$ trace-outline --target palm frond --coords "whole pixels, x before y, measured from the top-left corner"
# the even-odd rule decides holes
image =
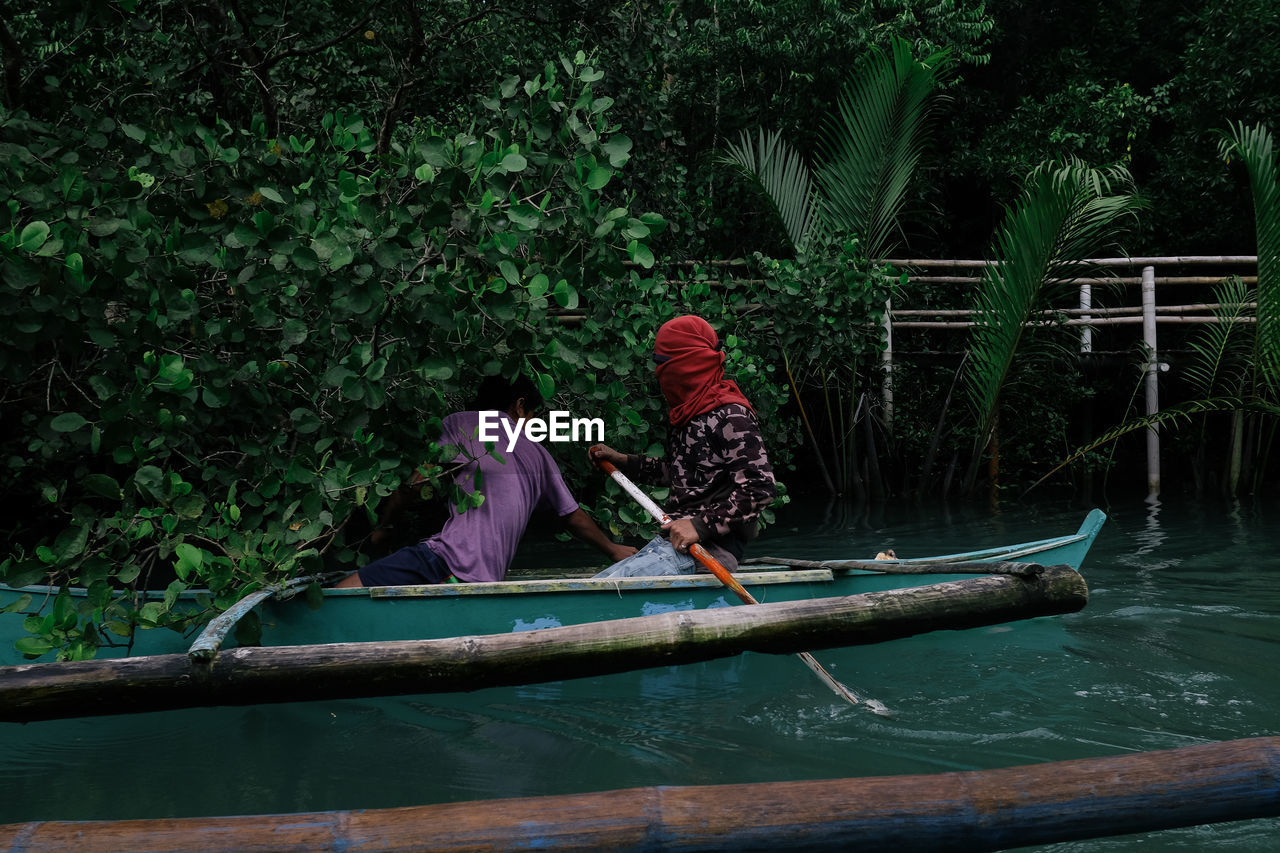
[[[917,62],[907,41],[896,38],[889,53],[875,51],[864,61],[839,95],[836,118],[828,122],[823,138],[822,163],[814,175],[820,193],[822,218],[834,235],[858,235],[869,258],[877,259],[887,256],[909,185],[928,138],[926,121],[939,77],[950,64],[945,51]]]
[[[1226,394],[1243,396],[1247,391],[1248,374],[1254,329],[1240,322],[1249,312],[1254,296],[1239,276],[1232,276],[1222,282],[1215,290],[1215,299],[1219,306],[1212,311],[1217,322],[1203,326],[1189,341],[1188,345],[1194,354],[1182,371],[1195,398],[1210,398]]]
[[[975,322],[969,338],[970,366],[965,378],[967,395],[979,426],[978,442],[985,445],[996,416],[1000,394],[1007,381],[1028,322],[1046,303],[1046,296],[1054,284],[1079,274],[1078,262],[1118,235],[1123,219],[1141,205],[1137,197],[1115,189],[1128,175],[1121,170],[1100,173],[1077,160],[1065,163],[1047,163],[1031,172],[1019,201],[1008,211],[994,241],[993,264],[987,268],[975,296]]]
[[[1183,424],[1192,421],[1195,416],[1212,412],[1239,411],[1256,413],[1280,418],[1280,406],[1264,400],[1235,397],[1220,397],[1193,401],[1172,406],[1154,414],[1128,420],[1075,451],[1029,487],[1028,492],[1059,471],[1097,449],[1115,441],[1125,435],[1142,429]]]
[[[1280,277],[1280,172],[1271,132],[1262,123],[1251,127],[1239,123],[1229,127],[1220,143],[1220,152],[1228,158],[1235,152],[1242,159],[1249,174],[1254,206],[1257,237],[1258,275],[1257,320],[1255,344],[1255,363],[1259,372],[1258,379],[1259,392],[1266,391],[1273,400],[1280,396]]]
[[[790,241],[798,254],[806,251],[810,240],[816,207],[813,183],[809,169],[800,155],[783,140],[779,132],[759,129],[754,140],[746,130],[741,133],[737,144],[731,144],[720,161],[735,166],[755,181],[762,190],[779,216]]]

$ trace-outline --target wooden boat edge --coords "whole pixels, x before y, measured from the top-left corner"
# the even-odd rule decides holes
[[[1098,534],[1107,517],[1101,509],[1094,508],[1087,516],[1076,533],[972,551],[889,561],[906,564],[917,564],[933,562],[995,561],[1029,557],[1054,549],[1084,543],[1086,552]],[[323,590],[325,598],[372,597],[378,598],[471,595],[498,592],[545,592],[554,590],[537,585],[548,581],[507,580],[494,583],[431,585],[434,589],[423,586],[395,587],[366,587],[347,589],[327,588]],[[606,580],[603,589],[628,589],[691,588],[720,585],[712,576],[699,574],[677,578],[652,578],[618,579],[638,582],[615,585],[618,581]],[[790,579],[783,576],[794,573],[765,565],[733,573],[745,585],[764,585],[769,583],[822,582],[822,578],[798,577]],[[59,591],[60,587],[45,585],[30,585],[16,588],[0,583],[0,591],[37,595],[52,595]],[[595,590],[594,586],[578,584],[592,578],[570,578],[566,579],[548,579],[558,583],[572,581],[575,585],[554,591]],[[209,592],[202,589],[188,589],[178,594],[178,601],[190,601]],[[145,600],[161,600],[165,595],[165,590],[149,590],[141,593]],[[69,587],[72,596],[84,596],[88,591],[81,587]],[[398,588],[407,592],[397,594]]]

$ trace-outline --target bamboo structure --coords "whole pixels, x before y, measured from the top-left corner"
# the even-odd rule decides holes
[[[0,667],[0,721],[15,722],[197,707],[477,690],[486,687],[547,682],[701,661],[751,652],[789,654],[815,649],[876,643],[938,630],[955,630],[1081,610],[1089,595],[1083,578],[1067,566],[1053,566],[1033,574],[988,576],[881,592],[743,607],[685,611],[515,633],[428,640],[231,649],[207,663],[180,654]]]
[[[1148,354],[1144,384],[1146,415],[1151,416],[1159,413],[1158,390],[1158,377],[1161,367],[1158,356],[1155,308],[1155,278],[1153,266],[1144,266],[1142,272],[1142,315],[1143,341]],[[1158,430],[1153,426],[1146,429],[1147,469],[1148,495],[1153,498],[1158,496],[1160,489],[1160,442]]]
[[[29,853],[70,850],[199,851],[474,851],[511,849],[653,851],[857,851],[861,853],[970,853],[1280,815],[1280,737],[1260,737],[1152,752],[1054,762],[1000,769],[920,775],[682,787],[653,787],[580,794],[466,802],[387,809],[273,815],[117,821],[38,821],[0,826],[0,846]]]
[[[1078,262],[1082,275],[1062,282],[1079,288],[1079,307],[1044,312],[1034,323],[1076,326],[1081,328],[1080,353],[1094,353],[1094,330],[1102,327],[1141,325],[1150,359],[1142,368],[1147,414],[1159,413],[1157,372],[1169,369],[1160,359],[1156,331],[1159,325],[1198,325],[1224,322],[1213,314],[1214,304],[1204,302],[1170,305],[1156,305],[1155,288],[1173,286],[1212,286],[1238,271],[1257,266],[1258,256],[1221,255],[1217,256],[1146,256],[1085,259]],[[882,354],[881,402],[886,424],[891,426],[894,408],[895,329],[966,330],[974,325],[970,309],[902,309],[887,303],[883,333],[887,345]],[[907,280],[913,284],[978,286],[981,274],[992,262],[978,259],[940,259],[900,258],[884,261],[899,270],[908,270]],[[1093,307],[1094,285],[1142,286],[1143,297],[1139,306],[1112,308]],[[1147,485],[1150,498],[1159,494],[1160,484],[1158,432],[1153,428],[1147,431]],[[675,266],[690,268],[713,268],[721,272],[751,269],[746,259],[675,262]],[[1099,276],[1097,271],[1111,269],[1137,270],[1138,275]],[[1157,268],[1193,268],[1196,273],[1157,274]],[[735,284],[759,283],[757,279],[731,277]],[[1239,275],[1243,282],[1256,285],[1257,275]],[[580,322],[581,315],[564,315],[560,322]],[[1255,323],[1254,317],[1238,317],[1226,322]],[[1214,267],[1228,270],[1220,275],[1202,271]],[[760,306],[749,303],[742,310],[757,310]]]
[[[1257,256],[1167,256],[1161,257],[1106,258],[1082,260],[1080,269],[1090,271],[1111,268],[1139,269],[1140,275],[1102,277],[1089,273],[1062,283],[1079,287],[1079,307],[1041,312],[1041,318],[1031,321],[1038,324],[1058,324],[1081,327],[1080,353],[1093,353],[1093,329],[1106,326],[1141,325],[1147,357],[1142,369],[1145,411],[1148,416],[1159,414],[1158,374],[1170,367],[1160,359],[1157,330],[1160,324],[1202,324],[1223,322],[1212,313],[1218,305],[1205,302],[1158,306],[1156,298],[1157,286],[1209,286],[1219,283],[1232,272],[1221,275],[1201,274],[1157,275],[1157,267],[1206,267],[1245,268],[1257,265]],[[893,259],[887,262],[901,269],[927,271],[907,276],[909,281],[924,284],[976,285],[989,262],[976,260]],[[896,309],[891,312],[892,325],[900,329],[966,329],[974,325],[971,309]],[[1093,306],[1093,285],[1141,285],[1140,306],[1105,308]],[[1147,488],[1150,499],[1160,495],[1160,433],[1153,427],[1146,429]],[[891,336],[883,357],[887,368],[893,364],[893,340]],[[1252,316],[1229,320],[1241,323],[1257,322]],[[1240,276],[1246,283],[1256,283],[1257,275]],[[967,275],[945,274],[945,271],[968,271]]]

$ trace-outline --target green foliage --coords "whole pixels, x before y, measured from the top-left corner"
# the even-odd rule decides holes
[[[1093,163],[1122,163],[1128,167],[1132,162],[1136,146],[1146,142],[1153,122],[1165,105],[1159,95],[1139,92],[1127,82],[1100,81],[1090,76],[1082,76],[1040,98],[1023,96],[1013,111],[993,128],[966,164],[991,183],[997,197],[1011,197],[1017,190],[1016,181],[1046,159],[1063,160],[1074,158]],[[1078,61],[1084,64],[1088,60],[1082,51]]]
[[[728,136],[748,125],[773,125],[806,142],[818,138],[811,118],[829,108],[828,92],[838,91],[848,77],[849,57],[865,55],[871,48],[889,49],[896,38],[904,40],[925,56],[947,48],[965,65],[982,65],[989,61],[994,23],[983,2],[964,0],[882,0],[854,5],[825,0],[814,2],[782,1],[769,3],[747,2],[696,3],[677,8],[674,19],[687,28],[670,53],[674,105],[690,124],[703,124],[703,131],[691,126],[687,134],[693,140],[705,135]],[[705,128],[708,116],[716,123]]]
[[[794,359],[820,371],[851,375],[870,358],[877,357],[884,347],[881,329],[886,303],[900,282],[887,267],[878,266],[869,261],[855,239],[840,244],[831,255],[778,260],[759,256],[754,260],[766,278],[751,297],[760,300],[760,309],[748,315],[755,330],[767,336],[768,346],[788,352]]]
[[[1234,154],[1239,156],[1248,171],[1254,210],[1258,265],[1256,329],[1252,362],[1255,368],[1252,393],[1275,400],[1280,392],[1280,166],[1270,130],[1262,124],[1247,128],[1242,122],[1231,126],[1220,143],[1220,153],[1229,161]]]
[[[822,157],[816,175],[823,207],[823,219],[833,235],[857,235],[870,258],[886,258],[895,244],[899,217],[924,146],[928,142],[927,124],[934,93],[948,65],[946,50],[917,61],[908,42],[895,38],[889,53],[873,53],[842,91],[838,104],[839,121],[832,120],[827,127]]]
[[[1187,402],[1164,408],[1157,414],[1129,419],[1074,451],[1033,485],[1037,485],[1059,471],[1125,435],[1150,428],[1171,428],[1188,425],[1203,414],[1219,412],[1245,412],[1264,416],[1274,419],[1280,416],[1280,406],[1267,401],[1234,397],[1218,397]]]
[[[782,398],[789,391],[803,410],[805,396],[820,396],[823,403],[822,420],[809,426],[824,433],[833,464],[832,486],[840,492],[850,492],[862,460],[855,428],[860,419],[858,409],[884,349],[883,320],[888,301],[906,277],[895,277],[890,268],[875,265],[865,257],[857,241],[847,240],[830,253],[780,260],[757,256],[755,260],[764,278],[751,297],[760,307],[750,314],[753,339],[770,351],[781,354],[785,374],[777,377]],[[793,447],[806,443],[803,434],[794,429],[788,440]],[[826,468],[825,453],[820,453],[820,463]],[[816,419],[818,412],[801,416]],[[776,354],[769,369],[775,370]]]
[[[1248,388],[1250,375],[1253,326],[1244,322],[1250,315],[1256,296],[1237,275],[1222,282],[1215,292],[1217,306],[1212,313],[1216,322],[1204,325],[1187,344],[1195,356],[1184,369],[1190,392],[1197,399],[1208,399],[1240,395]]]
[[[646,243],[666,225],[660,215],[634,213],[613,188],[633,146],[609,116],[610,100],[594,91],[601,74],[581,55],[547,64],[532,79],[508,78],[482,106],[487,119],[480,132],[444,132],[424,122],[382,157],[370,128],[354,114],[326,114],[314,136],[271,139],[259,123],[249,130],[187,121],[155,129],[91,116],[80,134],[11,113],[0,115],[6,204],[0,211],[3,278],[0,307],[11,320],[0,334],[0,372],[8,431],[2,435],[12,551],[0,567],[8,583],[74,584],[90,589],[83,605],[53,603],[28,617],[27,653],[59,648],[64,657],[88,657],[101,643],[127,643],[137,628],[185,628],[263,584],[318,569],[328,557],[350,568],[357,558],[342,530],[353,514],[367,513],[424,461],[436,418],[461,404],[479,375],[527,373],[567,406],[605,417],[611,440],[645,445],[659,411],[641,371],[652,329],[673,311],[667,287],[649,276],[654,259]],[[159,584],[166,595],[138,606],[133,590]],[[191,606],[178,601],[189,587],[210,591]]]
[[[1206,478],[1203,469],[1207,438],[1207,416],[1223,412],[1233,413],[1226,490],[1234,494],[1248,468],[1255,470],[1254,489],[1259,488],[1275,427],[1277,393],[1280,387],[1280,169],[1272,135],[1266,126],[1236,123],[1220,135],[1219,154],[1229,162],[1238,157],[1247,171],[1252,193],[1257,239],[1258,285],[1252,292],[1238,276],[1225,280],[1217,289],[1214,323],[1203,326],[1188,343],[1193,355],[1184,371],[1193,399],[1145,417],[1130,418],[1069,456],[1057,469],[1137,429],[1156,426],[1177,427],[1198,420],[1201,426],[1194,474],[1201,488]],[[1246,450],[1244,414],[1257,420]],[[1246,323],[1252,308],[1255,322]]]
[[[1027,330],[1041,312],[1052,306],[1057,284],[1080,273],[1080,260],[1093,256],[1119,233],[1120,225],[1140,206],[1137,197],[1126,191],[1131,182],[1123,167],[1100,172],[1076,160],[1063,164],[1048,162],[1030,174],[1021,199],[1008,212],[993,247],[993,264],[987,267],[975,296],[975,320],[969,339],[965,391],[979,430],[969,481],[974,477],[978,455],[995,428],[1002,391],[1013,375],[1015,354],[1025,359],[1031,350],[1022,346]]]
[[[766,131],[760,128],[754,141],[748,132],[743,131],[737,144],[729,143],[724,161],[737,167],[756,181],[780,219],[793,248],[798,252],[807,251],[812,229],[819,216],[818,202],[811,174],[803,158],[787,144],[779,131]]]
[[[1157,253],[1247,253],[1251,222],[1239,182],[1215,157],[1215,134],[1206,131],[1236,122],[1273,124],[1280,108],[1280,88],[1267,70],[1280,63],[1280,22],[1269,0],[1214,0],[1191,7],[1176,6],[1160,18],[1159,41],[1149,44],[1137,60],[1155,66],[1143,76],[1157,77],[1151,91],[1162,103],[1155,134],[1144,143],[1153,161],[1141,178],[1153,205],[1144,237]]]
[[[773,217],[753,217],[753,203],[727,175],[709,167],[714,159],[745,130],[754,138],[758,127],[775,127],[795,150],[808,153],[819,149],[823,130],[817,118],[831,110],[832,98],[848,80],[851,57],[865,56],[873,49],[890,50],[896,37],[907,40],[922,57],[947,48],[959,62],[978,66],[988,60],[993,22],[983,3],[966,0],[878,0],[853,6],[827,0],[815,3],[784,0],[780,2],[730,2],[665,5],[669,36],[657,54],[661,59],[660,103],[653,106],[668,114],[676,134],[655,153],[663,157],[655,179],[666,180],[672,165],[686,172],[683,189],[676,192],[680,208],[670,207],[673,225],[669,253],[684,257],[743,257],[756,251],[783,254]]]
[[[858,238],[871,258],[884,258],[893,244],[900,211],[927,138],[926,131],[930,102],[946,64],[944,52],[917,62],[905,40],[896,39],[888,54],[873,50],[853,74],[838,98],[835,118],[829,120],[818,165],[812,179],[801,158],[775,133],[758,132],[757,141],[744,131],[736,145],[731,145],[725,160],[758,182],[782,219],[793,247],[800,253],[815,251],[820,243]]]

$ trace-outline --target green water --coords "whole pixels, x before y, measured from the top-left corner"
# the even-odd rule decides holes
[[[1105,507],[1111,516],[1083,568],[1093,594],[1083,613],[1034,622],[921,637],[876,647],[818,652],[818,659],[851,688],[886,703],[897,715],[887,720],[840,703],[795,659],[761,656],[620,676],[455,695],[189,711],[0,726],[0,820],[156,817],[382,807],[645,786],[771,781],[983,769],[1052,760],[1100,756],[1280,733],[1280,684],[1274,669],[1280,646],[1280,536],[1267,521],[1280,507],[1146,505],[1139,501]],[[1045,504],[1002,511],[901,507],[871,513],[809,504],[786,507],[755,552],[804,557],[867,556],[891,546],[903,557],[954,551],[1074,532],[1086,508]],[[1063,851],[1273,851],[1280,848],[1280,820],[1259,820],[1047,847]],[[551,543],[524,552],[533,561],[549,559]]]

